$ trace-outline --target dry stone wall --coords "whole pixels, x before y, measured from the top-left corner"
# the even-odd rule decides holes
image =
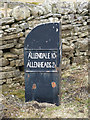
[[[24,55],[23,51],[25,38],[30,31],[36,26],[43,23],[52,22],[60,22],[60,20],[62,25],[61,28],[61,36],[63,45],[62,48],[62,69],[66,69],[68,67],[73,64],[86,64],[88,60],[88,26],[89,20],[88,16],[89,16],[88,8],[88,4],[87,2],[79,3],[62,2],[62,3],[45,4],[36,6],[35,5],[31,5],[29,6],[25,4],[26,5],[15,6],[9,14],[9,17],[3,18],[3,15],[1,15],[0,24],[0,83],[1,85],[5,83],[9,84],[13,82],[17,82],[25,80],[24,79]]]

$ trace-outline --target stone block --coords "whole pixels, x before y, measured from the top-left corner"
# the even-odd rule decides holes
[[[16,70],[12,72],[12,76],[15,77],[22,75],[21,74],[19,70]]]
[[[71,35],[71,31],[69,30],[64,30],[66,31],[62,31],[61,37],[64,38],[72,36]]]
[[[19,39],[19,43],[24,44],[25,38],[26,37],[22,37]]]
[[[0,19],[4,17],[4,15],[0,10]]]
[[[88,31],[84,32],[79,35],[79,38],[87,37],[89,35]]]
[[[17,44],[17,39],[14,39],[10,40],[0,41],[0,46],[3,45],[9,44],[12,43],[15,45]]]
[[[18,70],[13,70],[15,71],[4,72],[0,72],[0,77],[1,75],[0,80],[7,79],[19,76],[20,75],[20,71]]]
[[[27,36],[31,31],[30,30],[26,30],[25,32],[25,36]]]
[[[23,50],[23,48],[19,49],[13,48],[9,50],[11,51],[10,52],[14,54],[19,55],[24,53]]]
[[[11,62],[10,60],[10,66],[14,67],[15,65],[16,67],[16,60],[12,60]]]
[[[6,80],[7,85],[8,84],[12,83],[12,78],[10,78]]]
[[[24,64],[24,59],[17,59],[19,60],[14,60],[10,61],[10,66],[13,66],[11,67],[16,66],[18,67],[19,66],[23,66]]]
[[[62,28],[60,29],[64,30],[68,30],[73,29],[73,25],[69,24],[65,25],[62,25]]]
[[[15,70],[15,67],[6,66],[4,67],[0,67],[0,72],[6,72]]]
[[[9,52],[5,53],[4,56],[5,60],[7,58],[14,58],[12,59],[18,58],[18,56]]]
[[[4,66],[9,65],[9,61],[8,60],[4,58],[0,58],[0,67]]]
[[[18,59],[20,60],[16,60],[16,66],[23,66],[24,64],[24,59]]]
[[[21,29],[25,30],[25,29],[29,28],[29,25],[27,23],[23,23],[19,25]]]
[[[1,41],[6,40],[8,40],[18,38],[23,37],[24,33],[22,32],[19,33],[10,35],[4,36],[0,38]]]
[[[65,45],[64,43],[62,46],[62,51],[65,52],[73,51],[74,48],[70,46]]]
[[[80,39],[82,40],[77,42],[77,47],[79,50],[80,51],[84,51],[88,50],[88,38],[84,39]]]
[[[3,53],[2,49],[1,51],[0,49],[0,57],[2,57]]]
[[[0,34],[3,34],[5,32],[2,30],[0,30]]]
[[[13,78],[13,81],[19,81],[17,82],[21,81],[24,81],[24,79],[25,81],[24,76],[20,76]]]
[[[2,28],[0,29],[4,30],[9,28],[9,25],[5,25],[0,27]]]
[[[76,58],[75,56],[73,62],[79,64],[83,64],[83,65],[87,63],[88,63],[88,57],[86,56],[77,56]]]
[[[9,28],[5,30],[5,32],[10,33],[11,32],[15,32],[16,30],[16,28]]]
[[[69,60],[69,58],[74,56],[73,51],[69,51],[71,52],[62,52],[62,56],[68,58]]]
[[[0,46],[0,50],[10,48],[14,47],[14,44],[12,43],[10,44],[8,44]]]
[[[16,48],[24,48],[24,44],[22,44],[18,43],[15,47]]]
[[[27,6],[17,6],[10,12],[12,13],[10,13],[12,17],[13,17],[18,21],[25,19],[29,17],[30,17],[31,11],[30,13],[30,8]]]
[[[1,78],[0,80],[0,85],[3,85],[3,83],[6,83],[6,79],[2,80]]]
[[[14,18],[12,17],[6,17],[1,19],[0,20],[0,24],[3,25],[14,23]]]
[[[67,69],[70,65],[70,59],[64,57],[62,60],[61,67],[61,69]]]
[[[20,54],[22,55],[19,55],[19,59],[24,59],[24,54]]]

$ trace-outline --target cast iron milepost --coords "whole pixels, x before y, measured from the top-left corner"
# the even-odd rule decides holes
[[[60,23],[45,23],[47,24],[42,24],[34,28],[28,35],[25,40],[24,47],[24,60],[25,78],[25,102],[35,100],[39,102],[45,102],[52,103],[58,105],[60,104],[60,80],[61,80],[60,76],[60,72],[61,66],[60,67],[61,61],[61,51],[62,51],[61,47],[60,30]]]

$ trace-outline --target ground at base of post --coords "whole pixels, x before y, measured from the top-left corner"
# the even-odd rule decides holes
[[[3,103],[4,107],[3,109],[4,117],[7,118],[88,118],[88,102],[89,104],[88,97],[88,69],[86,65],[81,65],[77,66],[71,66],[69,69],[62,71],[61,91],[61,104],[60,106],[56,106],[52,104],[44,103],[39,103],[35,101],[33,101],[25,103],[25,96],[24,80],[22,84],[17,83],[7,86],[8,85],[3,85],[3,98],[4,96]]]

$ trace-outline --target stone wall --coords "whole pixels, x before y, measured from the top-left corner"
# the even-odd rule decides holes
[[[62,25],[61,28],[61,34],[63,46],[62,51],[62,69],[65,69],[71,65],[76,64],[86,64],[88,60],[88,25],[89,21],[88,16],[89,16],[88,9],[88,4],[87,2],[81,3],[75,3],[77,4],[67,2],[63,2],[61,3],[49,4],[37,5],[39,6],[31,5],[29,6],[25,4],[26,5],[17,6],[14,8],[12,10],[9,14],[11,16],[4,18],[3,19],[1,15],[0,24],[0,84],[8,83],[9,84],[13,82],[17,82],[25,80],[24,79],[24,53],[23,55],[24,42],[25,38],[30,31],[36,26],[39,24],[50,22],[60,22],[60,20]]]

